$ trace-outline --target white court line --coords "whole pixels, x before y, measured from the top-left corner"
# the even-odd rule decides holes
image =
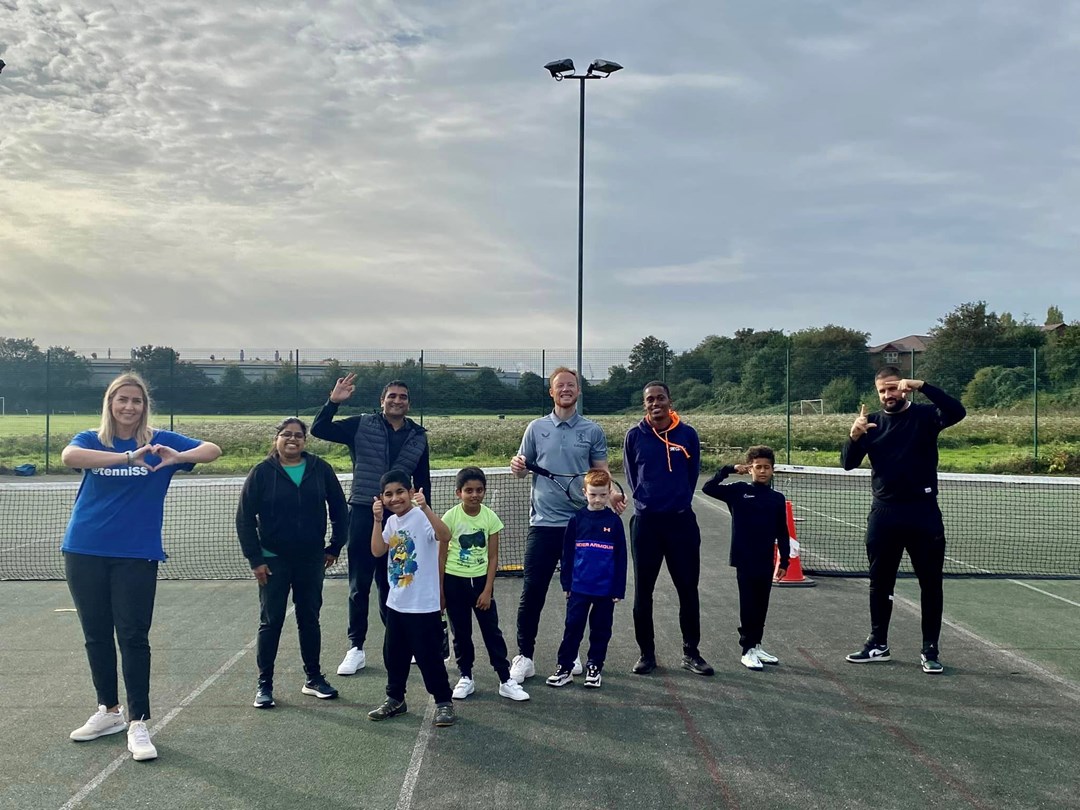
[[[1050,681],[1063,688],[1067,696],[1074,701],[1080,702],[1080,685],[1071,680],[1057,674],[1013,651],[1005,648],[961,625],[943,616],[942,623],[960,634],[987,647],[1016,664],[1026,669],[1041,678]],[[904,607],[910,612],[917,615],[921,615],[921,609],[919,605],[908,599],[894,594],[894,602]]]
[[[943,616],[942,623],[960,634],[985,646],[1040,677],[1054,683],[1063,688],[1071,699],[1080,702],[1080,685],[1051,671],[1013,651],[1002,647],[969,629]],[[1072,605],[1080,607],[1080,603],[1035,587],[1017,580],[1009,579],[1007,581]],[[893,600],[914,614],[921,615],[921,607],[914,602],[894,593]],[[695,494],[695,498],[713,508],[728,514],[728,510],[711,499]],[[822,555],[826,562],[834,564]]]
[[[178,716],[183,709],[187,707],[229,670],[245,655],[256,646],[257,639],[253,639],[188,695],[149,730],[151,737],[156,734]],[[71,810],[79,805],[98,787],[127,760],[131,759],[127,753],[117,757],[63,805],[59,810]],[[296,607],[290,607],[286,614],[286,618],[294,611]]]
[[[413,793],[418,780],[426,749],[433,733],[433,725],[435,709],[434,700],[428,700],[428,704],[406,773],[397,804],[395,810],[408,810],[412,807]]]

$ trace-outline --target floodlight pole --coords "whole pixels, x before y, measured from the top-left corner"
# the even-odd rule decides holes
[[[591,76],[574,76],[579,80],[580,92],[579,136],[578,229],[577,260],[577,300],[576,369],[579,376],[579,411],[582,407],[582,390],[584,386],[583,347],[583,231],[584,185],[585,133],[585,95],[586,79]]]
[[[566,71],[561,73],[552,72],[552,76],[558,81],[565,79],[574,79],[579,81],[579,152],[578,197],[577,292],[576,358],[576,370],[579,376],[579,393],[578,410],[582,412],[583,404],[584,371],[583,364],[583,238],[584,216],[584,185],[586,98],[585,80],[604,78],[622,67],[614,63],[606,63],[599,60],[592,64],[586,74],[574,74],[572,62],[568,61]],[[593,71],[600,70],[600,74]]]

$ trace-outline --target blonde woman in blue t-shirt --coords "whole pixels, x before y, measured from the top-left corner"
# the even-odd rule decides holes
[[[530,696],[511,676],[506,642],[498,625],[498,614],[493,592],[498,563],[498,543],[503,524],[497,514],[482,502],[486,493],[486,475],[479,467],[465,467],[458,472],[454,488],[459,502],[441,517],[451,532],[450,541],[440,548],[440,569],[443,573],[443,600],[454,635],[454,649],[460,677],[453,691],[453,699],[465,699],[475,691],[473,672],[475,649],[472,639],[472,615],[475,614],[489,658],[499,680],[499,695],[514,701],[528,700]]]
[[[127,730],[128,747],[136,761],[157,758],[146,724],[149,717],[150,648],[148,638],[152,619],[159,562],[165,559],[162,541],[164,500],[173,475],[179,470],[191,470],[195,464],[212,462],[222,454],[218,445],[150,427],[151,406],[145,382],[137,374],[125,373],[114,379],[105,392],[99,429],[78,433],[60,455],[65,466],[84,471],[63,544],[66,578],[81,624],[99,709],[84,725],[69,734],[73,741],[87,741]],[[116,643],[121,653],[130,724],[118,699]]]

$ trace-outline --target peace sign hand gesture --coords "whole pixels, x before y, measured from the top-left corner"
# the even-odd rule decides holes
[[[866,411],[866,406],[864,404],[860,406],[860,414],[855,420],[850,431],[850,437],[853,441],[857,441],[869,430],[877,427],[876,423],[869,422]]]

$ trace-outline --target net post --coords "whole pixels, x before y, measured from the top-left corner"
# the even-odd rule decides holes
[[[176,350],[171,350],[169,357],[169,407],[170,431],[175,431],[175,426],[175,366],[177,354]]]

